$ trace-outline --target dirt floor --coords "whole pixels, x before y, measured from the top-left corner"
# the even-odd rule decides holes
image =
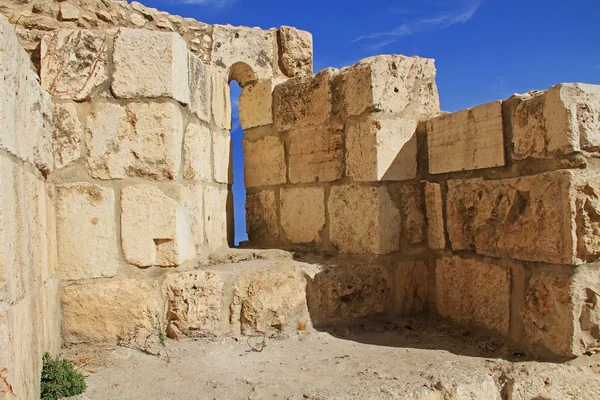
[[[420,318],[392,321],[381,321],[337,328],[326,332],[303,332],[289,338],[233,337],[188,339],[166,342],[166,350],[157,344],[143,349],[160,355],[148,355],[136,348],[75,346],[64,350],[64,356],[75,361],[87,376],[88,390],[74,399],[115,400],[174,399],[432,399],[600,399],[600,355],[586,356],[564,364],[542,363],[524,359],[523,354],[497,340],[441,322]]]

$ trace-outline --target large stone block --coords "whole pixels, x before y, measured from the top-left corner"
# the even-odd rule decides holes
[[[231,139],[229,132],[215,131],[213,134],[213,160],[214,181],[221,183],[232,183],[233,176],[233,172],[230,167],[232,166]]]
[[[292,130],[289,134],[290,147],[289,154],[289,174],[291,183],[307,183],[333,181],[342,178],[343,174],[344,154],[344,135],[341,128],[335,127],[323,128],[319,127],[296,130]]]
[[[245,159],[244,163],[245,173],[244,175],[246,188],[273,185],[277,185],[286,183],[286,168],[284,144],[280,138],[276,136],[267,136],[255,142],[250,142],[244,139],[244,153]]]
[[[395,289],[391,309],[400,315],[414,315],[426,311],[428,307],[429,285],[429,275],[426,261],[420,260],[416,261],[401,262],[396,266],[395,280],[396,278]]]
[[[194,336],[213,335],[219,332],[221,327],[221,314],[223,307],[224,283],[220,276],[211,271],[197,271],[168,275],[162,287],[167,300],[168,309],[167,314],[168,325],[166,334],[173,339],[178,339],[183,335],[192,337]]]
[[[134,185],[121,190],[121,241],[124,257],[130,263],[140,267],[149,267],[153,266],[170,267],[178,266],[189,260],[195,258],[196,254],[189,221],[182,206],[157,188],[147,185]]]
[[[57,221],[58,261],[60,277],[64,280],[71,280],[88,279],[113,276],[117,273],[118,257],[118,248],[115,209],[115,195],[113,189],[89,183],[75,183],[57,185]]]
[[[171,103],[131,103],[124,106],[112,103],[101,102],[94,105],[86,124],[86,144],[88,153],[87,160],[88,169],[92,177],[100,179],[123,179],[129,177],[140,177],[161,180],[175,179],[179,173],[181,161],[181,152],[184,130],[182,113],[178,105]]]
[[[189,109],[203,122],[210,123],[212,112],[212,89],[213,69],[202,62],[203,61],[191,53],[188,54],[189,66],[189,75],[190,97]]]
[[[313,39],[310,32],[299,30],[295,28],[286,26],[281,26],[278,31],[279,57],[279,65],[285,75],[289,77],[302,76],[310,76],[313,72]]]
[[[179,187],[180,191],[179,195],[180,199],[179,200],[184,209],[186,218],[189,223],[194,244],[199,255],[202,251],[202,247],[206,242],[204,224],[204,185],[200,183],[193,184],[188,184]]]
[[[77,113],[77,107],[72,103],[55,103],[53,106],[53,129],[52,133],[54,158],[55,169],[60,169],[80,159],[82,155],[83,128]]]
[[[510,122],[514,146],[512,155],[514,159],[520,160],[528,158],[551,158],[577,151],[589,150],[594,151],[600,144],[600,86],[576,83],[556,85],[544,92],[536,92],[515,96],[506,101],[506,109]]]
[[[427,228],[426,223],[425,208],[423,192],[423,185],[419,183],[415,184],[410,184],[402,186],[400,190],[400,200],[402,208],[404,235],[408,244],[412,245],[419,244],[424,242]]]
[[[308,243],[313,243],[318,244],[321,240],[320,236],[326,222],[325,213],[325,192],[324,188],[315,187],[317,188],[295,188],[281,189],[281,207],[280,211],[281,217],[281,224],[287,240],[295,244]]]
[[[444,222],[442,193],[440,185],[436,183],[431,183],[427,182],[425,185],[425,200],[427,224],[427,238],[429,248],[435,250],[443,250],[446,245]]]
[[[154,32],[146,30],[121,29],[114,43],[114,72],[112,86],[112,90],[116,97],[129,99],[142,98],[154,98],[167,97],[172,98],[184,104],[188,104],[190,99],[190,89],[188,83],[188,51],[186,43],[177,33],[169,32]]]
[[[502,111],[502,104],[500,100],[457,112],[436,117],[427,122],[427,129],[429,164],[429,173],[436,174],[448,172],[489,168],[505,165]]]
[[[230,87],[226,79],[219,75],[214,74],[212,80],[212,92],[211,96],[212,104],[212,114],[216,125],[220,128],[229,130],[232,126],[232,114],[230,94]]]
[[[41,43],[41,67],[40,72],[42,87],[54,96],[58,96],[65,99],[82,100],[96,96],[101,89],[99,89],[110,77],[108,51],[110,38],[109,33],[101,31],[60,29],[45,35]]]
[[[438,91],[435,81],[436,71],[433,59],[395,55],[386,55],[367,58],[344,71],[340,88],[341,94],[341,108],[346,116],[359,115],[366,111],[379,111],[396,114],[400,117],[411,119],[422,119],[440,112]]]
[[[334,69],[326,69],[313,77],[292,79],[276,86],[273,95],[273,109],[275,125],[278,131],[286,131],[292,129],[299,129],[311,126],[320,126],[330,118],[332,109],[332,99],[331,82],[335,73]]]
[[[212,136],[209,126],[202,124],[189,123],[187,127],[184,138],[184,148],[183,173],[184,179],[188,180],[206,182],[212,182],[211,144]]]
[[[74,284],[64,287],[62,295],[62,310],[63,318],[62,327],[63,339],[67,344],[112,342],[116,343],[119,338],[125,335],[130,335],[142,328],[150,326],[150,319],[157,313],[161,318],[163,314],[163,306],[158,291],[157,284],[137,279],[104,279],[82,284]]]
[[[279,230],[278,203],[274,191],[264,190],[257,193],[247,194],[246,205],[246,221],[248,237],[251,242],[259,244],[273,242],[279,240]]]
[[[218,249],[227,245],[228,238],[227,229],[227,198],[228,194],[226,189],[221,189],[217,187],[210,186],[205,188],[204,194],[205,224],[205,235],[208,246],[213,250]]]
[[[347,175],[357,181],[407,180],[415,178],[417,173],[417,140],[416,135],[417,121],[406,119],[384,120],[371,119],[349,125],[346,129],[346,161]]]
[[[332,186],[328,204],[328,208],[330,223],[330,237],[332,242],[342,253],[359,253],[388,254],[399,249],[401,226],[400,213],[389,195],[387,188],[383,187],[366,187],[354,185]]]
[[[450,258],[444,258],[436,261],[436,298],[437,310],[440,315],[454,320],[463,324],[481,327],[505,335],[509,334],[510,316],[511,275],[509,270],[504,267],[471,259],[465,259],[455,256]]]
[[[474,250],[481,254],[497,257],[506,257],[521,260],[573,265],[596,260],[600,257],[600,244],[597,233],[600,226],[598,198],[600,194],[600,176],[595,172],[563,170],[520,178],[489,181],[478,179],[449,181],[447,208],[449,234],[453,250]]]
[[[273,124],[273,91],[276,85],[283,81],[276,79],[267,79],[265,80],[257,81],[244,87],[239,98],[239,118],[242,129],[247,130],[256,127]]]

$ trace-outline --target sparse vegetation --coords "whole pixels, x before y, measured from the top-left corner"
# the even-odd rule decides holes
[[[170,358],[166,344],[166,323],[158,311],[153,311],[148,308],[145,312],[149,322],[149,327],[139,326],[132,332],[123,332],[118,339],[118,345],[140,351],[146,354],[162,358],[169,364]],[[154,350],[157,343],[161,349]]]
[[[53,357],[46,352],[43,357],[43,366],[41,376],[41,400],[56,400],[61,398],[74,396],[82,393],[87,388],[84,377],[78,372],[70,361],[63,359]]]

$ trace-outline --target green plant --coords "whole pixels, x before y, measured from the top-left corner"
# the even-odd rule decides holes
[[[83,376],[75,370],[74,366],[70,361],[53,357],[46,352],[43,357],[43,366],[41,376],[41,400],[56,400],[63,397],[69,397],[83,393],[87,386]]]
[[[171,361],[166,342],[166,330],[167,324],[158,311],[154,311],[149,308],[144,313],[149,322],[149,326],[141,324],[132,330],[128,331],[123,331],[118,337],[117,345],[137,350],[149,355],[158,357],[163,359],[168,363]],[[156,343],[161,347],[156,350]]]

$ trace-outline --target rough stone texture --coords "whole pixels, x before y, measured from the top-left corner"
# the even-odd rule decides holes
[[[443,250],[446,245],[445,231],[444,224],[443,205],[441,189],[440,185],[435,183],[425,183],[425,200],[427,224],[427,239],[429,248],[435,250]]]
[[[359,115],[366,111],[380,111],[397,114],[398,117],[413,119],[423,118],[434,115],[440,111],[439,99],[437,87],[435,82],[436,72],[433,59],[395,55],[387,55],[367,58],[342,72],[341,95],[341,107],[346,116]]]
[[[288,77],[303,76],[310,76],[313,72],[313,39],[310,32],[299,30],[292,27],[285,26],[281,26],[278,32],[278,38],[280,63],[280,67],[283,73]]]
[[[207,125],[201,124],[189,123],[184,138],[184,148],[183,173],[184,179],[189,180],[205,182],[212,182],[211,152],[211,143],[212,137],[210,129]]]
[[[447,182],[449,187],[447,207],[449,235],[453,250],[474,250],[481,254],[497,257],[506,257],[520,260],[572,265],[597,260],[600,255],[600,247],[596,233],[600,223],[598,216],[598,195],[600,191],[600,176],[595,172],[563,170],[520,178],[490,181],[479,179]]]
[[[190,225],[183,208],[174,200],[166,195],[160,189],[147,185],[134,185],[121,190],[121,241],[124,257],[130,263],[140,267],[149,267],[153,266],[172,267],[180,265],[196,257],[196,253],[192,237]]]
[[[201,336],[218,332],[220,327],[224,285],[222,280],[215,272],[203,271],[190,272],[168,275],[162,287],[166,297],[168,306],[167,315],[168,324],[167,329],[167,335],[173,339],[178,339],[184,336]]]
[[[157,312],[161,315],[163,309],[156,284],[137,279],[120,279],[100,279],[89,283],[69,285],[63,288],[62,300],[63,320],[62,327],[63,339],[66,344],[87,343],[100,343],[107,342],[116,343],[119,337],[131,334],[148,325],[150,316]]]
[[[205,188],[204,195],[205,236],[208,245],[213,251],[227,245],[227,190],[217,188],[217,187],[210,186]]]
[[[218,131],[213,133],[213,139],[214,180],[219,183],[232,183],[233,171],[229,168],[232,164],[231,143],[231,137],[228,132],[220,132]]]
[[[321,232],[325,225],[325,190],[322,188],[290,188],[288,189],[281,189],[281,223],[286,239],[295,244],[312,243],[319,244]]]
[[[414,315],[426,311],[428,307],[428,299],[429,291],[427,261],[418,261],[400,262],[396,269],[396,282],[394,294],[394,302],[391,308],[400,315]]]
[[[53,122],[52,141],[54,156],[54,165],[57,170],[69,165],[81,158],[83,134],[83,128],[78,116],[76,106],[72,103],[55,103],[53,106]]]
[[[419,183],[420,184],[411,184],[402,186],[400,190],[400,195],[402,210],[404,225],[404,234],[409,244],[418,244],[424,242],[426,233],[426,220],[423,193],[423,185]]]
[[[279,137],[273,136],[267,136],[255,142],[250,142],[244,139],[244,151],[245,185],[247,188],[260,186],[275,185],[286,183],[286,169],[284,144]]]
[[[109,67],[108,50],[110,38],[107,33],[98,31],[61,29],[45,35],[41,43],[41,68],[40,72],[42,87],[52,95],[66,99],[79,100],[95,97],[101,91],[100,87],[109,80]]]
[[[360,253],[387,254],[398,250],[400,239],[400,214],[385,187],[365,187],[353,185],[332,186],[328,204],[328,208],[330,223],[330,237],[333,244],[343,253]]]
[[[255,79],[268,79],[273,77],[277,59],[276,51],[277,45],[277,39],[276,30],[263,30],[256,28],[238,27],[219,25],[214,25],[213,34],[212,65],[221,70],[226,74],[232,71],[231,67],[238,63],[243,63],[250,67],[255,75]],[[240,82],[240,86],[244,86],[246,82]],[[236,79],[235,75],[230,77]]]
[[[212,105],[212,113],[214,120],[218,127],[229,130],[231,127],[231,122],[232,116],[230,94],[230,87],[227,80],[220,76],[213,74],[212,85],[212,93],[211,97]]]
[[[332,108],[332,102],[331,83],[336,70],[332,69],[327,69],[322,71],[313,77],[292,79],[276,86],[273,95],[273,112],[275,124],[278,131],[286,131],[292,129],[299,129],[311,126],[320,126],[330,117]]]
[[[437,310],[440,315],[467,325],[472,325],[490,330],[505,335],[509,334],[511,283],[511,274],[507,268],[471,259],[465,259],[456,256],[436,260],[436,298]]]
[[[578,356],[598,347],[600,343],[600,311],[598,304],[600,293],[600,274],[594,266],[584,266],[578,268],[575,273],[547,267],[535,271],[529,280],[525,295],[525,303],[521,310],[521,315],[524,325],[527,339],[531,345],[538,347],[555,356],[567,358]]]
[[[256,193],[248,194],[246,200],[246,223],[249,240],[253,243],[267,243],[275,241],[279,238],[278,209],[278,204],[274,191],[266,190]]]
[[[427,129],[429,164],[429,173],[436,174],[448,172],[489,168],[505,165],[502,111],[502,102],[496,101],[453,113],[436,117],[427,122]]]
[[[61,279],[68,280],[88,279],[113,276],[117,274],[118,258],[118,245],[116,237],[115,204],[115,195],[113,189],[97,185],[83,183],[63,184],[57,186],[57,226],[59,271]]]
[[[188,59],[190,98],[189,108],[202,122],[210,123],[212,112],[212,77],[214,73],[212,68],[206,65],[197,57],[189,52]]]
[[[265,80],[257,81],[244,87],[239,98],[239,118],[242,129],[247,130],[256,127],[273,124],[273,110],[272,104],[273,98],[272,94],[276,85],[282,82],[280,79],[267,79]]]
[[[338,127],[334,127],[320,128],[309,128],[290,131],[289,136],[290,145],[289,149],[289,175],[291,183],[305,183],[333,181],[342,178],[343,174],[344,154],[344,135],[342,129]]]
[[[416,135],[417,121],[406,119],[384,120],[370,119],[365,121],[354,124],[348,126],[346,132],[346,166],[348,176],[357,181],[405,180],[415,178],[417,173],[417,140]]]
[[[75,21],[79,19],[79,14],[80,16],[79,10],[76,6],[69,3],[62,3],[60,6],[60,10],[59,12],[58,19],[62,21]]]
[[[182,204],[186,218],[189,223],[194,243],[198,254],[202,253],[202,248],[206,241],[205,239],[204,220],[204,207],[203,203],[204,199],[204,185],[200,183],[198,184],[187,184],[184,186],[180,186],[180,204]]]
[[[189,104],[190,94],[188,82],[188,51],[185,41],[176,33],[153,32],[143,30],[121,29],[115,41],[113,59],[115,68],[113,77],[112,90],[117,98],[152,98],[169,97],[185,104]]]
[[[181,152],[184,129],[181,111],[178,106],[172,103],[130,103],[125,106],[104,102],[94,104],[86,123],[86,143],[88,154],[87,161],[88,169],[92,177],[100,179],[121,179],[129,177],[141,177],[159,180],[174,179],[178,176],[181,162]]]
[[[576,83],[556,85],[544,92],[534,92],[513,97],[507,101],[506,112],[509,116],[514,145],[512,157],[517,160],[529,158],[551,158],[581,150],[596,151],[600,144],[600,86]]]
[[[283,264],[264,268],[250,270],[239,277],[237,281],[232,308],[232,321],[240,320],[241,333],[248,335],[263,333],[267,335],[282,333],[292,333],[310,327],[311,319],[308,310],[306,296],[306,279],[302,271],[293,266]]]

